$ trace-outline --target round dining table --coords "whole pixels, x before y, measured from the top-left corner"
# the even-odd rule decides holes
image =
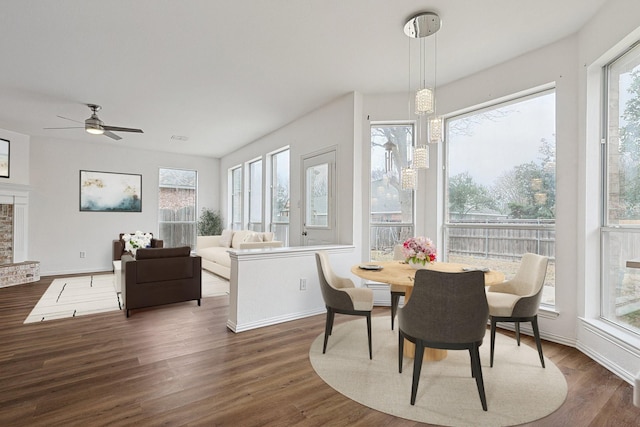
[[[409,301],[413,288],[415,275],[417,270],[407,263],[403,261],[387,261],[383,262],[371,262],[359,264],[352,266],[351,272],[358,277],[371,281],[404,287],[405,291],[405,304]],[[485,269],[465,264],[444,262],[436,262],[432,263],[428,263],[422,268],[437,271],[453,273],[467,271],[475,269],[483,269],[485,278],[485,285],[488,286],[499,283],[505,280],[504,274],[498,271]],[[447,354],[447,350],[425,348],[424,359],[434,361],[444,359]],[[409,341],[405,341],[404,352],[405,356],[413,357],[415,350],[415,345]]]

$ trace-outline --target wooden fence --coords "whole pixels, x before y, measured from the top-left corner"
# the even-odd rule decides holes
[[[448,243],[447,250],[449,254],[453,254],[476,257],[511,260],[520,259],[523,254],[529,252],[547,256],[551,260],[555,260],[555,225],[551,223],[532,222],[531,220],[512,220],[507,223],[503,222],[497,223],[449,224],[445,227]]]
[[[555,224],[549,221],[537,220],[507,220],[503,219],[494,221],[467,221],[463,223],[452,223],[445,226],[447,245],[446,249],[449,254],[480,258],[511,260],[520,260],[523,254],[529,252],[547,256],[551,260],[555,260]],[[394,244],[401,243],[407,238],[413,236],[413,226],[406,224],[388,224],[376,224],[371,227],[370,241],[372,253],[383,254],[392,253]]]

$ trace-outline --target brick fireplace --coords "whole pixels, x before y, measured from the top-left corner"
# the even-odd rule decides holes
[[[0,265],[13,263],[13,204],[0,204]]]
[[[0,185],[0,287],[10,286],[39,280],[39,261],[27,261],[28,211],[29,199],[27,190],[19,185]]]

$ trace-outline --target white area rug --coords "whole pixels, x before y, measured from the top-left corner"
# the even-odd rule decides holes
[[[518,347],[514,339],[497,334],[494,367],[489,367],[490,336],[488,332],[480,351],[484,383],[488,406],[487,413],[482,409],[475,381],[471,376],[468,351],[450,351],[443,361],[423,363],[415,407],[410,405],[413,359],[404,358],[402,375],[398,371],[398,331],[391,331],[388,316],[372,318],[373,361],[368,359],[366,324],[364,318],[335,326],[328,342],[326,354],[322,354],[323,332],[314,340],[309,353],[312,366],[325,382],[340,393],[366,406],[395,416],[426,423],[450,426],[509,426],[530,422],[548,415],[561,406],[567,396],[567,385],[563,374],[550,360],[545,358],[546,368],[542,368],[536,350],[524,344]]]
[[[122,305],[121,296],[115,292],[113,273],[97,275],[60,278],[54,280],[24,322],[24,324],[78,316],[103,312],[120,310]],[[203,270],[202,275],[202,297],[208,297],[228,295],[229,291],[229,281]]]

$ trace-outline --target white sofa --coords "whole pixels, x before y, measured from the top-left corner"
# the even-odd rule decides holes
[[[230,258],[228,251],[234,249],[250,249],[282,247],[284,242],[273,240],[273,233],[265,232],[255,232],[247,230],[224,230],[222,235],[208,236],[197,236],[196,250],[196,254],[202,258],[202,268],[227,279],[230,279],[230,269],[231,265]]]

